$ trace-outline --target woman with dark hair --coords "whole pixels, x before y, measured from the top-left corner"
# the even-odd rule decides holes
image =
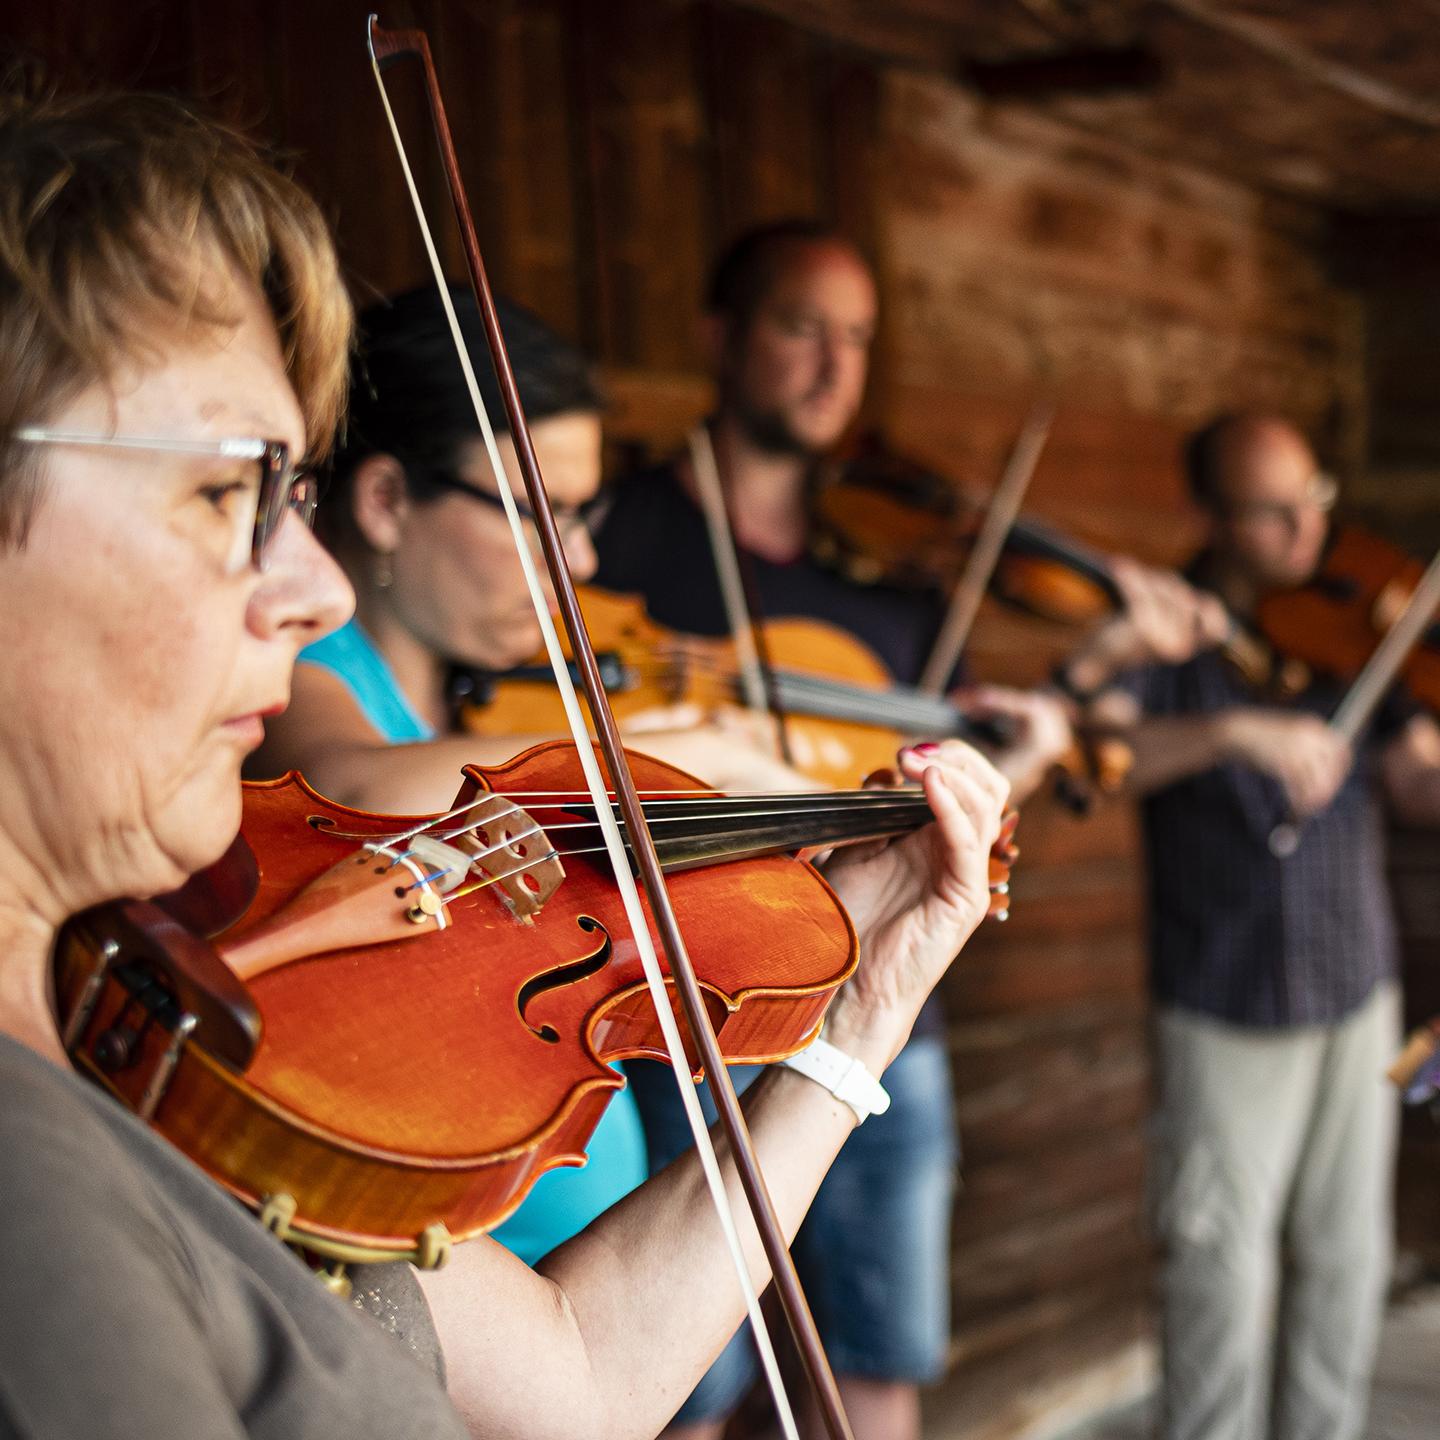
[[[394,744],[436,741],[451,728],[446,678],[452,663],[503,671],[533,656],[540,644],[540,631],[437,291],[430,286],[373,307],[360,318],[360,346],[352,370],[347,430],[335,463],[320,533],[357,590],[357,613],[349,624],[302,654],[291,712],[273,727],[258,762],[298,768],[335,799],[379,809],[447,801],[457,786],[460,764],[485,757],[471,740],[384,753]],[[583,581],[595,565],[581,509],[593,496],[600,472],[600,397],[583,358],[531,314],[501,300],[501,318],[573,573]],[[483,354],[483,336],[473,299],[457,286],[451,295],[472,353]],[[488,363],[476,367],[488,409],[499,425],[504,414]],[[501,431],[497,443],[513,476],[515,457],[512,438]]]
[[[289,711],[273,720],[251,771],[263,775],[298,769],[325,794],[361,808],[401,812],[443,808],[458,790],[461,765],[505,760],[547,735],[488,738],[453,733],[447,681],[453,665],[500,672],[530,659],[541,646],[540,630],[438,292],[429,286],[371,308],[360,320],[360,343],[351,378],[349,418],[320,530],[356,590],[357,614],[348,624],[300,653]],[[585,581],[596,567],[584,512],[598,490],[601,473],[601,397],[585,357],[530,312],[502,299],[498,309],[536,449],[575,579]],[[645,1145],[633,1099],[627,1090],[611,1102],[589,1148],[588,1165],[549,1172],[494,1236],[532,1264],[641,1182],[647,1173]],[[725,786],[794,788],[805,783],[743,740],[692,728],[646,732],[643,748]],[[480,318],[470,291],[456,286],[450,295],[472,356],[486,353]],[[506,418],[489,363],[475,367],[487,411],[498,428]],[[513,482],[520,491],[513,439],[500,429],[496,441]]]
[[[258,775],[300,768],[326,795],[364,808],[399,811],[446,803],[454,795],[462,764],[501,761],[548,734],[497,739],[453,734],[448,680],[454,665],[500,673],[530,660],[541,647],[541,634],[439,298],[431,287],[377,305],[361,316],[359,349],[351,375],[349,421],[320,523],[321,535],[348,575],[358,597],[354,621],[301,655],[291,709],[273,724],[251,770]],[[601,481],[601,396],[584,356],[531,313],[501,299],[499,311],[534,442],[574,578],[584,583],[597,563],[585,517]],[[812,787],[740,734],[666,725],[667,711],[629,722],[646,735],[643,748],[724,788]],[[525,511],[513,444],[488,362],[475,367],[503,460]],[[485,353],[480,318],[468,290],[452,287],[451,299],[472,355]]]

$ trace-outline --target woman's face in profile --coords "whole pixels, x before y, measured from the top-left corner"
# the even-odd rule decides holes
[[[408,507],[399,545],[390,556],[393,580],[386,596],[406,625],[436,655],[499,672],[524,663],[537,654],[543,641],[507,518],[496,505],[456,490]],[[597,557],[577,511],[593,499],[600,485],[602,432],[598,414],[576,411],[532,423],[532,439],[546,487],[559,522],[572,575],[578,584],[593,575]],[[482,443],[477,438],[463,449],[456,478],[498,499],[498,487]],[[516,496],[524,507],[524,491],[513,441],[503,434],[497,442]],[[539,566],[553,610],[553,597],[543,562]],[[526,521],[533,549],[536,545],[533,526]]]
[[[262,739],[261,717],[287,703],[294,659],[300,648],[345,620],[353,601],[341,572],[293,515],[285,516],[263,576],[248,561],[251,506],[245,492],[259,477],[234,461],[161,452],[49,445],[35,449],[42,485],[26,543],[0,555],[0,826],[45,873],[65,911],[123,894],[148,895],[171,887],[220,856],[239,826],[241,761]],[[145,362],[91,388],[46,421],[49,429],[89,434],[200,440],[251,437],[284,441],[302,455],[306,436],[269,311],[258,292],[243,291],[229,302],[235,328],[158,332],[138,337]]]

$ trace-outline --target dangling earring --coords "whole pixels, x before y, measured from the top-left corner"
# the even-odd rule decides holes
[[[391,557],[388,552],[377,552],[372,567],[372,581],[375,587],[381,589],[390,588],[393,582],[393,571]]]

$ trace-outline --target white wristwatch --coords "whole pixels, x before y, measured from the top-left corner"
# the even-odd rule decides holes
[[[816,1082],[853,1110],[860,1124],[871,1114],[882,1114],[890,1107],[890,1096],[881,1083],[863,1063],[818,1036],[805,1049],[777,1063],[799,1073]]]

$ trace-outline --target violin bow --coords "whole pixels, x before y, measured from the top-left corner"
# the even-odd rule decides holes
[[[1385,633],[1329,719],[1329,726],[1352,746],[1356,742],[1440,607],[1440,552],[1436,553],[1400,614]],[[1273,828],[1267,841],[1272,854],[1283,860],[1294,853],[1299,843],[1302,821],[1289,817]]]
[[[692,1079],[691,1072],[630,863],[638,871],[694,1043],[709,1080],[740,1180],[771,1269],[778,1295],[831,1440],[853,1440],[834,1379],[760,1168],[675,916],[652,838],[600,674],[536,456],[478,243],[426,33],[418,29],[387,30],[371,15],[366,23],[371,66],[698,1151],[744,1295],[760,1354],[785,1434],[799,1436]],[[466,260],[469,279],[482,320],[541,549],[592,714],[600,750],[611,777],[632,850],[627,852],[449,294],[449,290],[381,74],[381,66],[409,57],[420,60],[432,120]]]
[[[730,632],[735,648],[745,706],[754,714],[773,717],[779,758],[787,764],[794,764],[783,707],[764,632],[756,622],[753,606],[747,592],[731,517],[709,428],[701,421],[687,435],[687,448]]]
[[[964,650],[982,602],[1047,441],[1054,418],[1054,405],[1044,398],[1033,403],[1019,431],[1002,476],[993,493],[968,560],[954,590],[945,617],[918,684],[919,689],[934,696],[942,694]]]
[[[687,448],[706,525],[728,622],[736,649],[745,701],[748,708],[762,714],[768,712],[769,705],[753,623],[740,571],[733,533],[714,448],[707,426],[701,421],[687,435]]]

